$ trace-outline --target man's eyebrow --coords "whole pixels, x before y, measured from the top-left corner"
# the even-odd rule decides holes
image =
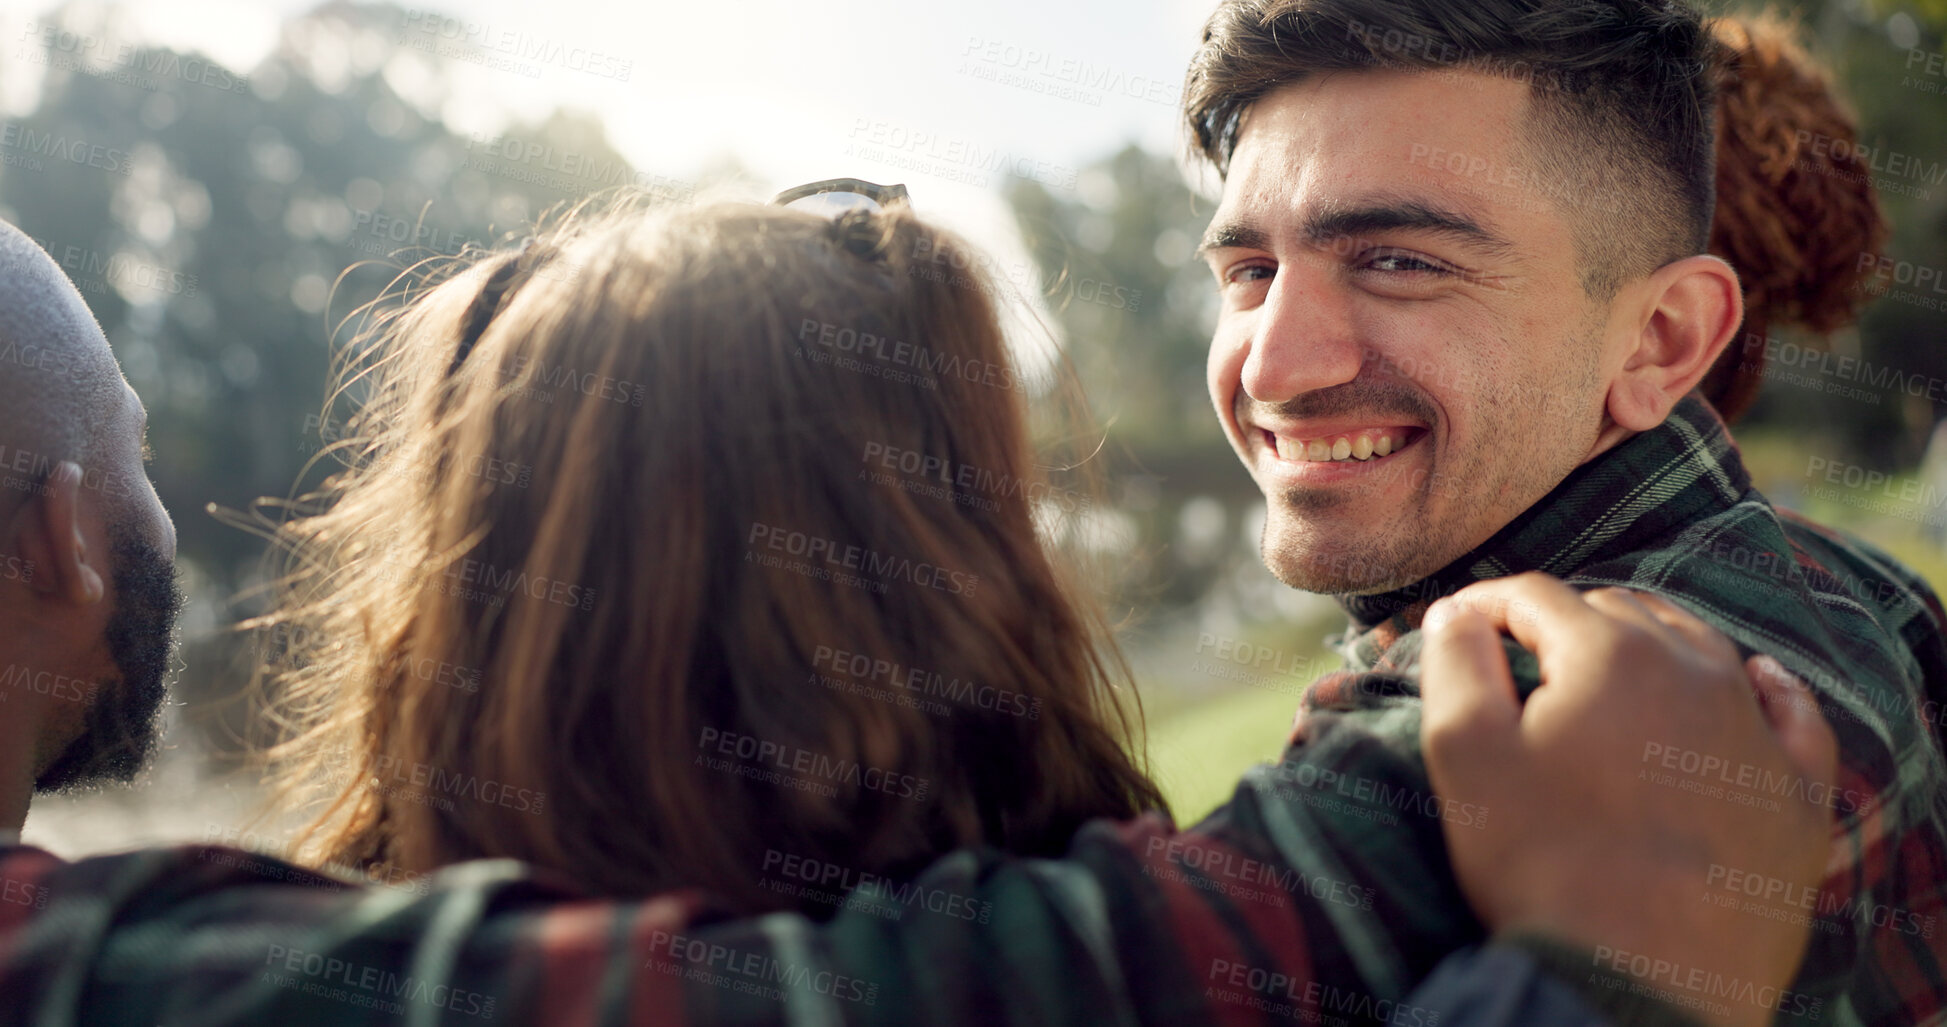
[[[1417,201],[1395,201],[1337,207],[1323,211],[1309,218],[1301,229],[1304,238],[1314,246],[1327,245],[1336,240],[1399,230],[1428,232],[1449,237],[1489,254],[1506,255],[1515,252],[1514,245],[1465,213]],[[1253,225],[1235,221],[1211,224],[1196,250],[1200,258],[1211,251],[1228,248],[1269,249],[1269,234]]]
[[[1478,220],[1464,213],[1416,201],[1396,201],[1332,208],[1320,212],[1307,220],[1302,229],[1304,237],[1314,245],[1324,245],[1336,240],[1399,230],[1425,232],[1446,236],[1476,249],[1495,254],[1512,254],[1515,249],[1512,243],[1484,227]]]
[[[1200,258],[1214,250],[1229,248],[1268,249],[1268,237],[1266,233],[1252,226],[1233,221],[1220,224],[1212,224],[1206,231],[1196,251],[1196,256]]]

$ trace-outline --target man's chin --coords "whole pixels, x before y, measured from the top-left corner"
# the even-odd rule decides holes
[[[133,781],[155,753],[173,646],[175,622],[183,604],[172,560],[133,532],[120,526],[111,529],[111,555],[116,602],[103,638],[119,676],[99,682],[85,714],[83,730],[37,778],[36,791],[55,792]]]
[[[1430,562],[1429,550],[1414,539],[1377,539],[1365,542],[1327,542],[1313,532],[1278,532],[1268,525],[1262,541],[1261,554],[1265,565],[1284,585],[1304,591],[1335,596],[1371,595],[1395,590],[1424,578],[1444,564]]]
[[[105,682],[99,685],[82,733],[36,778],[36,792],[46,794],[83,790],[107,785],[131,783],[151,761],[158,746],[160,711],[167,691],[160,680],[140,682]]]

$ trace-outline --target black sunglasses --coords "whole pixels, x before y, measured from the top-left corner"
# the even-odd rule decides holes
[[[801,185],[780,192],[772,202],[777,205],[816,213],[835,218],[851,212],[877,213],[895,203],[906,203],[910,199],[904,184],[883,185],[854,178],[836,178]]]
[[[883,185],[854,178],[836,178],[809,183],[785,190],[774,197],[773,204],[823,215],[840,222],[846,215],[878,213],[895,203],[904,204],[910,199],[904,184]],[[526,279],[535,267],[552,255],[552,248],[535,246],[531,238],[524,244],[515,259],[507,261],[491,275],[467,311],[460,341],[448,370],[449,377],[455,374],[471,353],[488,324],[518,285]]]

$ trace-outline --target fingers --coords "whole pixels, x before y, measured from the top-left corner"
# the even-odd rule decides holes
[[[1456,770],[1462,776],[1482,758],[1505,759],[1512,753],[1522,711],[1499,635],[1489,617],[1460,609],[1427,628],[1421,657],[1422,739],[1435,789],[1446,793]]]
[[[1628,623],[1659,638],[1670,638],[1670,629],[1643,600],[1647,597],[1621,587],[1605,587],[1581,594],[1587,604],[1617,621]]]
[[[1658,621],[1676,631],[1701,651],[1708,652],[1714,649],[1727,658],[1735,659],[1736,647],[1726,636],[1698,617],[1665,598],[1644,592],[1630,592],[1632,596],[1652,613]]]
[[[1428,611],[1424,626],[1431,629],[1437,621],[1463,609],[1473,611],[1485,618],[1493,629],[1511,635],[1526,648],[1539,654],[1553,642],[1571,646],[1603,621],[1602,614],[1590,608],[1581,593],[1550,576],[1535,571],[1516,576],[1477,583],[1435,603]]]
[[[1809,781],[1829,787],[1836,776],[1837,746],[1835,737],[1819,708],[1816,694],[1769,656],[1759,655],[1749,659],[1745,665],[1769,721],[1794,767]]]

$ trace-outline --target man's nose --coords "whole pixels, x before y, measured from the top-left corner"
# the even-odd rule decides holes
[[[1253,400],[1268,404],[1282,403],[1305,393],[1347,383],[1357,377],[1366,356],[1355,329],[1350,292],[1324,260],[1303,259],[1282,263],[1254,320],[1249,352],[1242,370],[1242,387]]]

